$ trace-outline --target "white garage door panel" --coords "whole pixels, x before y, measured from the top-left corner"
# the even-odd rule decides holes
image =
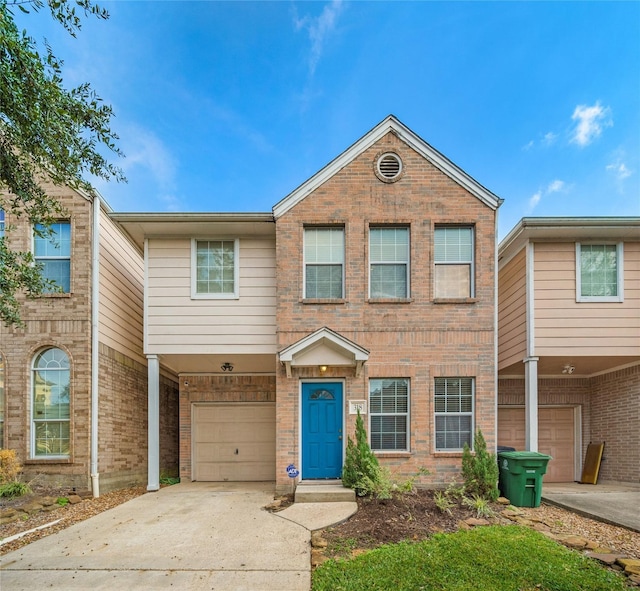
[[[193,452],[194,460],[193,479],[201,481],[258,481],[275,479],[275,405],[271,403],[263,404],[236,403],[228,404],[194,405],[193,420]]]
[[[549,463],[543,482],[572,482],[575,478],[574,455],[575,441],[574,409],[569,407],[558,407],[556,408],[539,408],[538,413],[538,447],[540,452],[549,455],[553,458]],[[520,407],[499,407],[498,412],[498,445],[514,447],[518,450],[523,450],[525,442],[525,409]]]

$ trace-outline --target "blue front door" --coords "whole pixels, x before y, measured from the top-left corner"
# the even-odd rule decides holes
[[[341,474],[343,460],[342,456],[343,444],[342,438],[343,406],[343,392],[341,383],[302,383],[302,479],[338,479]]]

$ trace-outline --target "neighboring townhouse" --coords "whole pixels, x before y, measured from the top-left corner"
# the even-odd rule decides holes
[[[600,479],[640,483],[640,218],[570,217],[566,218],[523,218],[499,245],[499,329],[498,444],[547,453],[552,456],[544,482],[580,481],[587,444],[591,442],[605,442]]]
[[[81,490],[92,489],[95,496],[104,491],[147,481],[147,363],[142,351],[143,313],[143,255],[108,216],[110,208],[99,196],[91,197],[79,191],[47,185],[48,193],[58,198],[66,213],[53,224],[51,237],[41,237],[24,217],[17,218],[8,211],[2,212],[0,228],[11,249],[32,252],[36,261],[43,264],[43,274],[60,288],[34,298],[21,297],[23,327],[0,326],[0,447],[16,450],[24,469],[24,479]],[[159,440],[160,464],[168,473],[177,473],[177,385],[174,376],[164,370],[159,379],[164,421],[162,435]]]
[[[490,449],[496,445],[497,260],[495,231],[500,200],[391,115],[266,213],[206,214],[111,214],[145,254],[145,353],[148,359],[150,394],[149,432],[156,433],[163,419],[157,384],[161,365],[178,374],[180,394],[180,476],[186,480],[275,480],[278,491],[290,490],[293,475],[302,480],[339,479],[348,436],[353,434],[358,409],[365,418],[371,445],[384,464],[403,477],[426,467],[431,473],[420,481],[424,484],[445,484],[459,474],[463,444],[472,443],[474,430],[482,429]],[[159,450],[157,443],[149,447],[149,488],[157,487]]]

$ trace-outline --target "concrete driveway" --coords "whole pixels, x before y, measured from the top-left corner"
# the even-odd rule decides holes
[[[273,483],[248,484],[184,483],[144,495],[0,558],[0,581],[3,590],[57,589],[62,591],[111,589],[141,590],[186,589],[193,590],[308,591],[310,587],[310,557],[309,530],[299,524],[261,509],[273,500]]]

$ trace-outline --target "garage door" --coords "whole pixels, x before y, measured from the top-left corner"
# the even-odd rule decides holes
[[[540,452],[550,455],[553,459],[549,462],[547,472],[544,478],[544,482],[571,482],[575,480],[574,452],[575,448],[574,409],[569,407],[538,408],[539,423],[538,430],[539,439],[538,446]],[[525,441],[525,410],[521,407],[498,407],[498,445],[514,447],[518,450],[523,450]]]
[[[193,438],[193,479],[197,481],[275,481],[275,404],[271,403],[256,404],[242,403],[233,404],[194,404],[192,410]]]

